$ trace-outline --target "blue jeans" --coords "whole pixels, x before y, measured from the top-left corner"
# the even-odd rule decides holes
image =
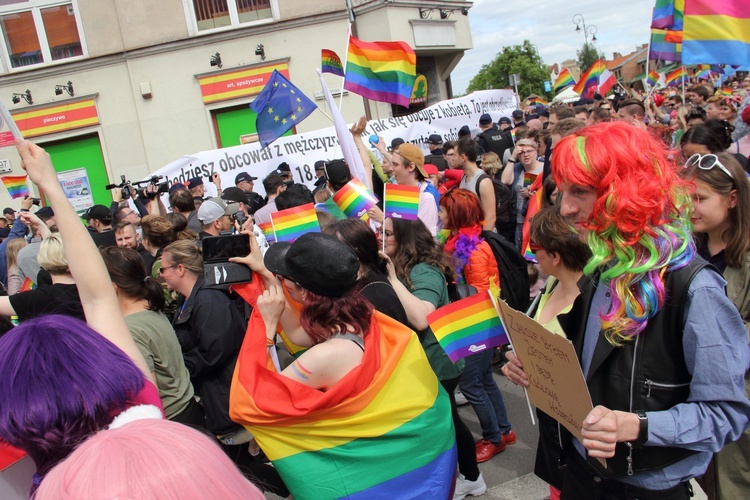
[[[508,433],[512,428],[508,418],[501,392],[493,378],[491,365],[494,349],[489,349],[482,352],[465,357],[465,367],[460,380],[459,386],[466,399],[470,402],[479,420],[483,434],[483,438],[495,444],[499,444],[502,438],[502,434]]]

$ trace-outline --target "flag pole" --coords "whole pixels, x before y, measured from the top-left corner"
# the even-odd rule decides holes
[[[349,43],[351,35],[351,21],[353,18],[353,12],[351,12],[350,1],[351,0],[347,0],[347,9],[349,10],[350,20],[347,30],[346,45],[346,49],[343,64],[344,77],[342,77],[340,93],[339,107],[339,111],[343,110],[342,109],[344,92],[344,86],[346,71],[348,60],[348,51]]]
[[[683,104],[685,100],[685,87],[686,71],[684,65],[681,65],[681,70],[682,90],[682,94]]]

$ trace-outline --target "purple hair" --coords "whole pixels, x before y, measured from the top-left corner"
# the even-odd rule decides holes
[[[38,476],[43,476],[91,434],[109,424],[115,415],[128,406],[128,401],[140,392],[144,384],[144,375],[125,353],[82,321],[64,315],[49,315],[27,321],[5,334],[0,340],[0,438],[25,451],[35,462]]]

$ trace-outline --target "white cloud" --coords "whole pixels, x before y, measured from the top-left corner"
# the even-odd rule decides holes
[[[583,14],[588,27],[596,26],[597,48],[604,52],[606,58],[612,59],[612,52],[631,53],[640,45],[648,42],[653,0],[633,0],[624,5],[622,1],[608,0],[540,0],[529,2],[526,9],[517,2],[508,2],[504,0],[474,0],[474,5],[469,12],[474,48],[466,53],[452,73],[453,90],[457,94],[463,93],[471,80],[483,65],[491,61],[505,46],[522,44],[524,39],[530,40],[537,48],[545,64],[549,65],[576,58],[576,50],[580,49],[584,41],[582,32],[576,32],[572,17],[577,14]]]

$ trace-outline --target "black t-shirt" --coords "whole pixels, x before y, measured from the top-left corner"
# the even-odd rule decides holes
[[[113,247],[117,246],[115,233],[113,229],[108,229],[101,232],[96,232],[90,233],[93,240],[98,248],[103,247]]]
[[[53,284],[13,295],[9,297],[10,303],[17,315],[20,322],[43,315],[54,314],[60,314],[74,317],[86,322],[76,284]]]
[[[369,273],[359,279],[359,292],[373,305],[374,309],[410,327],[406,313],[395,291],[388,281],[387,277],[379,273]]]

